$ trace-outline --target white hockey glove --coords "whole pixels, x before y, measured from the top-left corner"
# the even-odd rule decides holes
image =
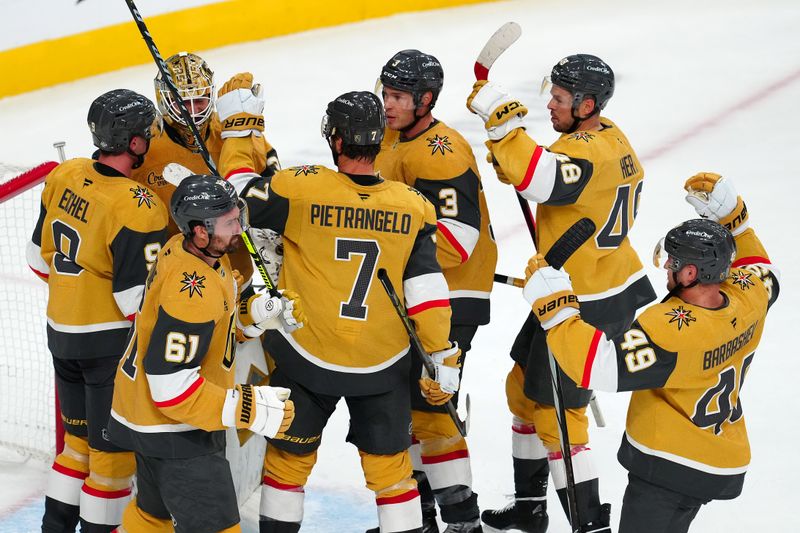
[[[431,353],[430,357],[434,360],[435,374],[432,378],[423,364],[422,378],[419,381],[422,394],[431,405],[442,405],[451,399],[454,393],[458,391],[460,384],[460,361],[461,351],[456,343],[452,343],[450,348]]]
[[[260,84],[253,84],[253,77],[251,73],[241,73],[234,76],[220,88],[216,105],[219,118],[222,125],[221,135],[223,139],[231,137],[246,137],[250,135],[262,136],[264,129],[264,120],[263,116],[264,104],[263,92]]]
[[[197,174],[186,167],[177,163],[169,163],[163,168],[162,175],[163,179],[172,185],[177,187],[181,182],[184,179],[189,176]]]
[[[738,194],[732,181],[715,173],[703,172],[693,176],[686,181],[684,188],[687,192],[686,201],[693,206],[699,216],[718,222],[730,230],[734,236],[739,235],[749,227],[748,212],[743,200]]]
[[[241,429],[248,429],[267,438],[273,438],[287,431],[295,416],[293,401],[289,400],[290,389],[278,387],[260,386],[238,384],[227,392],[222,414],[222,424],[227,427],[233,427]]]
[[[541,254],[537,254],[529,260],[526,270],[526,284],[523,290],[524,299],[532,306],[533,311],[544,330],[548,330],[575,315],[579,314],[579,302],[573,291],[569,276],[562,268],[557,270],[549,266]]]
[[[302,328],[306,319],[299,296],[292,291],[283,290],[280,298],[270,296],[265,292],[258,292],[240,303],[237,319],[237,325],[246,338],[255,338],[261,335],[265,330],[282,328],[285,332],[290,333],[297,329]]]
[[[252,228],[250,233],[253,241],[254,246],[261,256],[270,279],[277,283],[282,265],[283,259],[283,247],[282,236],[278,233],[269,229],[260,229]]]
[[[479,80],[473,85],[473,89],[467,100],[467,108],[472,112],[479,115],[484,121],[489,139],[497,141],[503,138],[514,129],[524,127],[523,118],[529,111],[520,101],[513,98],[501,87],[485,80]]]

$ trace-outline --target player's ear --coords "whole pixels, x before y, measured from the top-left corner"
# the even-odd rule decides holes
[[[698,269],[695,265],[689,265],[684,266],[680,273],[685,279],[681,280],[683,286],[687,286],[694,282],[698,277],[699,274]]]
[[[594,98],[585,97],[582,101],[579,107],[581,112],[580,113],[580,117],[587,117],[592,114],[595,110],[596,104]]]
[[[338,136],[334,138],[334,148],[336,153],[338,154],[342,154],[343,152],[343,140],[339,137]]]
[[[424,106],[430,106],[431,103],[433,98],[433,95],[431,91],[427,91],[422,95],[421,100],[421,104]]]

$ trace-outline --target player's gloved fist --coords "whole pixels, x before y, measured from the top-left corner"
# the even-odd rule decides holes
[[[287,388],[239,384],[227,391],[222,416],[222,424],[227,427],[235,427],[241,429],[249,429],[255,433],[271,438],[285,432],[291,424],[295,415],[293,402],[289,400],[290,392]]]
[[[254,338],[260,336],[265,330],[282,328],[285,332],[289,333],[297,329],[302,328],[306,319],[299,296],[295,292],[288,290],[283,290],[280,297],[272,297],[263,292],[257,292],[240,303],[237,318],[237,325],[242,331],[246,338]]]
[[[264,103],[261,84],[253,84],[253,77],[251,73],[241,73],[234,76],[221,87],[218,93],[217,105],[217,112],[222,125],[222,131],[221,135],[223,139],[231,137],[245,137],[250,135],[261,136],[264,130],[264,120],[263,115]]]
[[[734,236],[744,231],[749,225],[747,208],[742,199],[738,194],[732,181],[715,173],[703,172],[694,175],[686,181],[684,188],[687,192],[686,201],[693,206],[700,217],[709,219],[720,223],[732,232]]]
[[[301,299],[296,292],[287,289],[281,291],[283,306],[283,312],[280,317],[281,321],[281,326],[286,333],[290,333],[303,327],[308,320],[304,312]]]
[[[523,295],[525,299],[531,306],[543,329],[547,330],[559,324],[572,316],[579,314],[579,302],[573,291],[569,276],[562,268],[557,270],[548,265],[542,254],[537,254],[529,260],[526,270],[526,284],[523,290]]]
[[[489,139],[494,140],[500,140],[513,130],[524,126],[522,119],[528,112],[527,108],[518,100],[514,99],[503,88],[485,80],[480,80],[473,85],[473,89],[467,100],[467,106],[470,111],[479,115],[484,121]]]
[[[506,184],[511,184],[511,183],[506,176],[503,170],[491,152],[488,152],[486,158],[487,162],[491,163],[495,171],[497,177],[500,182]]]
[[[454,393],[458,391],[460,383],[459,375],[461,351],[456,343],[452,343],[450,348],[429,354],[433,360],[435,369],[435,376],[431,377],[423,365],[422,377],[419,381],[421,390],[428,403],[435,405],[442,405],[451,399]]]

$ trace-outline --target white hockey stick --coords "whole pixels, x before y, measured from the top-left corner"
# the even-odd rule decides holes
[[[507,22],[496,31],[489,39],[479,54],[474,67],[475,76],[477,80],[487,80],[489,71],[492,66],[499,56],[516,41],[521,37],[521,26],[515,22]]]

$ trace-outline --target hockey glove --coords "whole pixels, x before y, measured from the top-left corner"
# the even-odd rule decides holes
[[[573,291],[569,276],[562,268],[557,270],[549,266],[541,254],[537,254],[529,260],[526,270],[526,284],[523,291],[524,298],[531,306],[543,329],[547,330],[559,324],[572,316],[579,314],[579,305],[578,300]]]
[[[421,390],[428,403],[435,405],[442,405],[451,399],[454,393],[458,391],[460,383],[461,351],[456,343],[452,343],[450,348],[444,350],[431,353],[430,356],[433,360],[435,369],[435,376],[431,377],[423,365],[422,377],[419,381]]]
[[[687,192],[686,201],[693,206],[700,217],[709,219],[718,222],[729,230],[735,237],[747,229],[749,225],[748,214],[746,206],[730,180],[722,177],[718,174],[703,172],[693,176],[686,181],[684,188]]]
[[[290,389],[278,387],[260,386],[238,384],[227,392],[222,414],[222,424],[227,427],[235,427],[239,429],[248,429],[267,438],[273,438],[284,433],[290,427],[295,415],[293,402],[288,399],[290,395]]]
[[[257,293],[241,301],[237,318],[237,325],[242,331],[246,338],[254,338],[260,336],[265,330],[282,328],[285,332],[290,333],[297,329],[302,328],[306,319],[299,296],[292,291],[283,290],[280,298],[271,297],[264,293]]]
[[[524,127],[522,119],[528,112],[527,108],[518,100],[512,98],[503,88],[485,80],[479,80],[473,86],[473,90],[467,100],[467,106],[470,111],[479,115],[484,121],[489,139],[496,141],[505,137],[508,133],[517,128]]]
[[[250,135],[262,136],[264,129],[264,120],[263,116],[264,102],[262,94],[262,88],[260,84],[253,84],[253,77],[251,73],[241,73],[234,76],[219,89],[217,103],[217,112],[222,125],[221,135],[223,139],[231,137],[246,137]]]
[[[495,171],[497,177],[500,182],[506,184],[510,185],[511,183],[506,176],[503,170],[491,152],[488,152],[486,158],[487,162],[492,164]],[[487,144],[491,144],[488,141]]]

